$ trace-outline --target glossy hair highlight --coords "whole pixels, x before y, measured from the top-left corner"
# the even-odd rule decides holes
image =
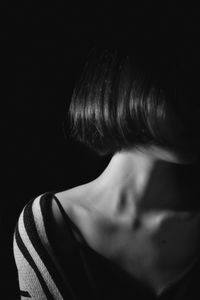
[[[192,116],[188,116],[188,97],[191,92],[191,73],[189,69],[185,70],[179,62],[175,49],[161,47],[157,44],[147,46],[144,42],[138,45],[127,47],[107,47],[106,50],[94,50],[86,65],[81,78],[74,90],[71,101],[68,114],[71,126],[70,131],[70,136],[83,143],[100,155],[113,154],[120,151],[137,147],[151,145],[156,145],[172,149],[181,148],[185,148],[185,140],[194,133],[192,121]]]

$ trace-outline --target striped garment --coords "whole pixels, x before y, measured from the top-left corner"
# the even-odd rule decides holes
[[[182,279],[168,288],[157,298],[148,290],[124,271],[118,266],[88,246],[76,225],[71,220],[64,210],[53,192],[48,192],[35,198],[30,200],[23,210],[15,227],[13,246],[15,260],[18,272],[18,277],[21,299],[64,299],[68,300],[79,299],[149,299],[147,300],[164,299],[176,300],[181,299],[200,299],[199,285],[200,283],[200,267],[198,262],[184,275]],[[52,212],[52,201],[56,201],[66,225],[66,229],[64,234],[55,230],[56,224]],[[57,247],[58,242],[62,243],[63,239],[68,247],[61,249]],[[79,240],[75,235],[79,235]]]
[[[31,199],[22,211],[15,229],[14,238],[14,255],[18,271],[18,276],[21,298],[44,299],[81,299],[79,293],[82,290],[80,284],[77,284],[75,280],[82,275],[81,282],[85,282],[86,280],[87,271],[84,267],[84,261],[79,252],[79,248],[72,232],[68,218],[68,226],[69,230],[64,238],[68,239],[69,247],[64,257],[69,256],[69,260],[65,261],[65,266],[68,262],[67,271],[67,275],[63,270],[63,264],[60,258],[63,257],[63,253],[58,253],[56,247],[56,243],[52,228],[55,224],[54,223],[51,207],[52,203],[51,204],[52,198],[56,200],[59,206],[61,205],[52,193],[46,193],[34,199]],[[88,284],[87,284],[82,288],[84,293]],[[62,206],[60,207],[62,214],[63,212]],[[74,283],[70,281],[73,279]],[[76,275],[77,271],[79,276]],[[74,264],[72,263],[74,258]],[[75,282],[77,285],[75,288]]]

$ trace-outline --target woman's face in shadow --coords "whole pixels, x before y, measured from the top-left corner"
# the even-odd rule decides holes
[[[200,211],[200,182],[199,178],[200,166],[200,161],[194,161],[191,163],[178,163],[170,162],[162,160],[158,160],[153,169],[148,183],[144,194],[148,201],[141,201],[143,208],[148,209],[152,209],[154,205],[156,210],[161,209],[168,209],[169,207],[174,210],[181,211]]]

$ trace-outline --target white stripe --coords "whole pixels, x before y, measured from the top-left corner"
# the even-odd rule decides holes
[[[37,276],[35,272],[31,266],[22,253],[17,244],[15,235],[14,234],[13,247],[14,257],[18,272],[18,276],[19,286],[20,290],[28,291],[31,297],[36,300],[36,299],[41,300],[47,300],[47,299],[42,288]],[[20,299],[23,299],[22,295]]]
[[[52,278],[40,257],[37,252],[33,246],[31,241],[29,238],[25,228],[23,219],[24,217],[24,210],[23,210],[19,218],[18,225],[19,223],[19,232],[22,239],[28,251],[35,263],[37,267],[45,281],[50,291],[54,297],[58,300],[59,300],[63,299]]]
[[[53,252],[53,250],[47,236],[46,229],[45,227],[40,204],[41,195],[34,200],[32,208],[34,219],[38,235],[41,241],[41,242],[49,254],[51,258],[56,266],[62,277],[66,285],[67,287],[68,285],[68,283],[60,265],[56,257]]]

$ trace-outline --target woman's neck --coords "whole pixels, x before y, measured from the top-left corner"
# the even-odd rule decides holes
[[[187,164],[183,164],[176,160],[176,157],[166,151],[158,150],[151,148],[146,150],[137,150],[129,152],[123,152],[115,154],[102,174],[94,181],[96,192],[101,191],[103,207],[114,214],[120,213],[124,210],[130,210],[134,208],[134,211],[155,210],[172,210],[180,206],[179,197],[183,194],[180,189],[184,189],[184,179],[180,177],[181,170],[187,168]],[[107,198],[110,199],[108,204]],[[189,174],[190,178],[193,174]]]

